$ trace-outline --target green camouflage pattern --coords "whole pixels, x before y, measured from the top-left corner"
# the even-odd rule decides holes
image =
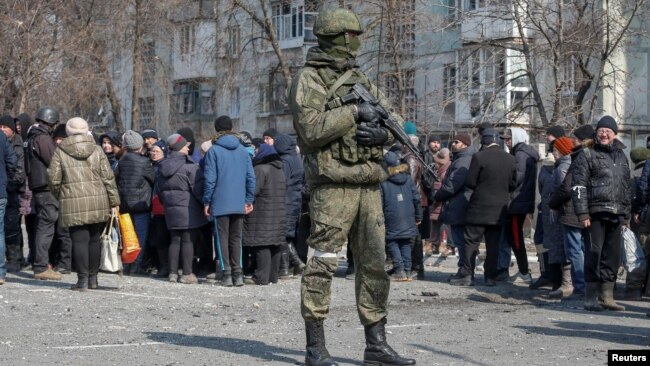
[[[385,237],[384,218],[381,203],[380,185],[333,184],[319,186],[311,192],[310,209],[312,224],[308,245],[317,250],[329,253],[338,253],[348,239],[353,252],[356,273],[355,292],[358,314],[363,325],[373,324],[386,317],[390,282],[384,268],[385,258]],[[301,282],[301,314],[305,320],[321,321],[326,319],[331,301],[331,282],[337,267],[337,257],[311,257],[307,263]]]
[[[347,32],[355,32],[359,34],[363,33],[363,27],[359,18],[356,14],[349,10],[341,8],[332,8],[321,11],[318,15],[314,25],[313,31],[316,36],[328,36],[335,35]]]

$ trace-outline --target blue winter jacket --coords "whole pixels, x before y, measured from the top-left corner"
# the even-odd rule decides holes
[[[15,173],[17,162],[17,158],[14,152],[12,145],[4,134],[0,132],[0,198],[7,198],[7,185],[9,180],[13,179]]]
[[[203,203],[210,206],[211,216],[221,216],[235,214],[244,214],[245,203],[254,203],[255,183],[255,176],[250,156],[235,135],[226,135],[219,138],[208,151],[204,160],[204,169],[205,181],[203,197]]]
[[[407,164],[402,164],[395,168],[404,167],[396,174],[392,175],[385,181],[381,183],[382,202],[385,221],[386,239],[388,241],[399,239],[406,239],[415,238],[418,234],[416,221],[422,221],[422,210],[419,191],[411,178]]]

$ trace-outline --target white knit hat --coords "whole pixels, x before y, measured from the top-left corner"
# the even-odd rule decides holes
[[[83,118],[75,117],[67,121],[65,129],[67,136],[77,135],[79,134],[83,135],[88,134],[89,128],[87,122]]]

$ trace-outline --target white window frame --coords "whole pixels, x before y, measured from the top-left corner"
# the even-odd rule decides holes
[[[276,35],[278,41],[303,38],[305,25],[304,18],[304,6],[282,2],[272,4],[272,22]]]
[[[180,59],[184,61],[196,52],[196,24],[182,24],[179,29],[179,53],[182,58]]]
[[[230,99],[230,116],[233,118],[239,118],[240,116],[240,89],[238,88],[233,88],[232,90],[231,88]]]
[[[152,95],[148,97],[142,97],[138,98],[139,107],[140,115],[140,123],[141,127],[145,128],[154,127],[153,123],[155,116],[155,99]]]

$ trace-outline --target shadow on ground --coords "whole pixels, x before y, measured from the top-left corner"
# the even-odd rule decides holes
[[[590,338],[608,342],[617,343],[628,346],[634,346],[647,347],[650,343],[650,333],[647,327],[636,327],[624,326],[613,324],[598,324],[577,322],[559,321],[554,322],[555,327],[523,326],[514,326],[525,331],[532,333],[548,336],[561,337],[586,338]]]
[[[433,354],[444,356],[456,360],[456,361],[461,360],[464,362],[479,366],[487,366],[489,365],[478,360],[470,358],[465,354],[454,353],[452,352],[440,350],[432,347],[419,344],[411,344],[413,347],[431,352]],[[410,357],[409,354],[405,356]]]
[[[304,359],[304,351],[270,345],[257,340],[207,336],[187,335],[176,333],[154,332],[147,332],[146,335],[153,341],[174,345],[189,347],[200,347],[249,356],[267,361],[283,362],[289,364],[302,364]],[[334,357],[335,361],[351,364],[359,364],[358,360]]]

